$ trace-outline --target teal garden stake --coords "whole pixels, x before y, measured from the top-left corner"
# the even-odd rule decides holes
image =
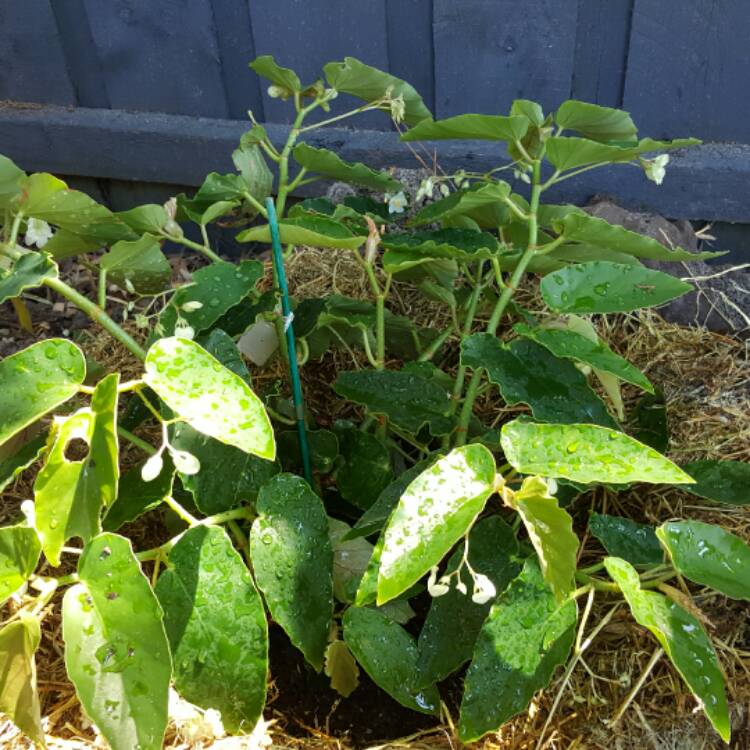
[[[273,252],[273,260],[280,291],[284,321],[284,330],[286,336],[291,379],[300,450],[305,478],[312,485],[312,476],[304,413],[304,404],[297,360],[293,324],[293,314],[291,308],[280,239],[276,212],[273,200],[269,197],[266,201],[267,214],[270,228]]]

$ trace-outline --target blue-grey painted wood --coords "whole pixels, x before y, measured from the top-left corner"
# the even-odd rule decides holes
[[[571,97],[613,107],[621,106],[625,79],[630,35],[631,20],[634,0],[579,0],[578,9],[574,69],[571,85]]]
[[[467,112],[506,113],[515,98],[534,98],[548,111],[569,97],[574,58],[577,9],[577,0],[526,0],[522,3],[512,0],[434,0],[434,33],[436,100],[436,113],[441,118]]]
[[[260,82],[257,75],[248,67],[248,63],[256,57],[248,0],[212,0],[213,16],[217,43],[221,59],[222,78],[226,94],[228,114],[229,118],[247,120],[247,110],[252,110],[256,118],[261,121],[265,119]]]
[[[110,104],[115,108],[226,117],[228,112],[213,25],[213,18],[210,0],[118,0],[114,3],[97,0],[84,0]]]
[[[230,154],[247,125],[239,121],[172,115],[51,107],[0,107],[0,150],[28,170],[180,185],[199,185],[207,172],[233,170]],[[669,217],[750,223],[750,144],[709,144],[673,154],[663,186],[658,187],[647,180],[640,170],[625,166],[593,171],[555,187],[544,195],[550,201],[584,203],[595,194],[615,196],[622,205],[634,209],[652,210]],[[306,140],[314,146],[333,148],[346,160],[365,162],[382,169],[391,166],[416,167],[412,154],[391,132],[327,128],[308,133]],[[461,168],[473,171],[486,171],[503,159],[494,143],[444,142],[436,144],[439,161],[448,173]],[[277,124],[266,124],[270,136],[278,146],[284,141],[289,127]]]
[[[0,99],[57,104],[76,104],[75,94],[69,78],[54,16],[50,6],[51,0],[23,0],[23,2],[0,2]]]
[[[656,137],[690,135],[709,140],[750,142],[750,97],[747,92],[750,79],[750,56],[747,49],[750,36],[750,6],[746,0],[682,0],[675,2],[660,0],[635,0],[624,102],[643,131]]]
[[[79,106],[96,108],[100,107],[107,108],[111,106],[107,95],[105,81],[99,64],[86,10],[84,0],[67,0],[63,2],[52,2],[51,5],[57,24],[59,40],[62,46],[69,76],[75,92],[76,101]]]
[[[355,4],[338,0],[264,0],[250,2],[253,35],[257,55],[272,54],[281,66],[292,68],[297,72],[303,84],[310,84],[322,76],[322,67],[325,63],[351,56],[382,69],[388,70],[388,56],[385,0],[369,0]],[[266,121],[274,122],[290,122],[295,118],[294,106],[267,95],[267,81],[262,81],[262,89]],[[389,119],[377,112],[370,112],[352,121],[352,126],[366,128],[389,129]],[[319,119],[347,111],[360,105],[361,101],[342,95],[332,103],[330,114],[318,113],[314,119]]]

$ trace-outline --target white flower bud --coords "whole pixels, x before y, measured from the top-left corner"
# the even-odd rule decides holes
[[[456,589],[463,595],[467,595],[467,587],[465,583],[463,581],[459,580],[456,585]]]
[[[472,601],[477,604],[485,604],[496,596],[496,590],[494,584],[485,574],[478,573],[474,575],[474,588],[472,597]]]
[[[150,482],[157,478],[161,472],[163,467],[163,461],[160,451],[149,458],[142,467],[141,472],[141,476],[144,482]]]
[[[180,309],[184,312],[188,313],[193,312],[203,307],[203,304],[199,301],[195,300],[193,301],[189,301],[182,305]]]
[[[427,584],[428,592],[434,598],[442,596],[448,593],[450,586],[442,582],[447,578],[443,576],[440,583],[436,582],[438,570],[437,565],[431,569]]]
[[[186,451],[175,449],[170,447],[170,454],[178,472],[188,475],[192,475],[197,474],[200,470],[200,462],[198,458],[192,454]]]

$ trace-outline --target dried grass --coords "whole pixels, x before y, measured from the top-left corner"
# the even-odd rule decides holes
[[[595,599],[584,638],[607,616],[612,617],[588,647],[564,686],[560,670],[551,686],[534,700],[529,710],[477,745],[486,750],[702,750],[723,747],[674,670],[663,657],[655,661],[636,694],[629,695],[658,649],[654,639],[631,619],[623,606],[611,615],[612,602],[603,595]],[[614,349],[643,369],[665,392],[671,436],[670,456],[680,461],[706,457],[750,461],[750,363],[745,343],[700,329],[688,329],[664,322],[655,312],[600,320],[600,332]],[[735,748],[750,748],[750,606],[691,586],[690,593],[706,619],[725,671],[733,719]],[[618,495],[599,487],[577,503],[582,515],[590,508],[653,523],[681,517],[716,523],[750,541],[750,514],[742,508],[711,504],[673,488],[641,486]],[[100,746],[65,675],[58,603],[53,602],[43,623],[43,641],[38,657],[39,683],[50,748],[68,749]],[[332,292],[368,298],[368,287],[360,268],[345,255],[305,247],[289,260],[290,287],[298,298],[322,296]],[[351,367],[350,354],[336,351],[303,368],[307,404],[323,424],[347,413],[332,397],[330,384],[337,369]],[[295,721],[278,713],[271,702],[265,714],[274,720],[268,730],[274,748],[342,750],[364,744],[328,735],[322,726],[308,727],[305,738],[288,735],[283,727]],[[444,307],[424,300],[409,287],[396,284],[392,311],[408,315],[420,324],[441,328],[451,323]],[[366,745],[370,750],[440,748],[451,750],[459,746],[452,728],[455,718],[444,714],[442,723],[431,730],[397,740]],[[132,377],[131,361],[108,337],[90,331],[83,346],[109,369],[122,366]],[[171,725],[167,738],[167,748],[205,747],[226,748],[259,747],[239,738],[211,742],[208,737],[187,743]],[[165,534],[152,514],[128,529],[136,544],[146,546]],[[8,723],[0,724],[0,748],[25,748],[30,746]],[[510,411],[488,395],[480,405],[484,417],[504,421]],[[24,475],[11,489],[10,500],[31,497],[31,482]],[[602,554],[595,540],[583,536],[582,562],[596,559]],[[532,310],[541,307],[531,285],[519,291],[519,299]],[[254,376],[260,387],[283,376],[280,368],[270,368]],[[552,705],[561,690],[559,705],[542,735]],[[614,727],[609,724],[625,701],[628,706]],[[636,397],[636,391],[625,389],[626,405]]]

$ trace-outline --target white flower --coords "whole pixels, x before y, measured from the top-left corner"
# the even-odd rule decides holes
[[[30,218],[27,223],[27,228],[25,236],[25,243],[30,246],[34,245],[38,248],[43,248],[52,237],[53,233],[49,224],[41,219]]]
[[[170,454],[177,470],[181,473],[188,475],[197,474],[200,470],[200,462],[198,458],[192,454],[186,451],[176,449],[169,446]]]
[[[392,196],[386,194],[385,198],[388,202],[388,206],[389,214],[398,213],[403,213],[408,204],[407,199],[403,191],[401,191]]]
[[[448,593],[450,586],[444,582],[448,578],[445,576],[441,577],[440,582],[436,582],[438,570],[437,565],[430,570],[427,586],[430,596],[435,597],[439,597]]]
[[[163,467],[163,460],[160,452],[150,457],[143,466],[141,470],[141,476],[144,482],[150,482],[157,478],[161,472]]]
[[[640,161],[642,167],[647,178],[652,181],[657,185],[661,185],[664,179],[666,171],[666,166],[669,162],[670,158],[668,154],[661,154],[652,159],[641,158]]]
[[[496,590],[494,585],[490,579],[485,575],[480,573],[474,573],[474,588],[472,597],[472,601],[477,604],[484,604],[486,603],[496,596]]]
[[[193,327],[188,324],[185,320],[180,318],[176,322],[174,330],[174,335],[177,337],[192,340],[195,335],[195,331]]]
[[[182,311],[188,313],[193,312],[203,307],[203,304],[199,301],[195,300],[193,301],[189,301],[182,305],[181,308]]]

